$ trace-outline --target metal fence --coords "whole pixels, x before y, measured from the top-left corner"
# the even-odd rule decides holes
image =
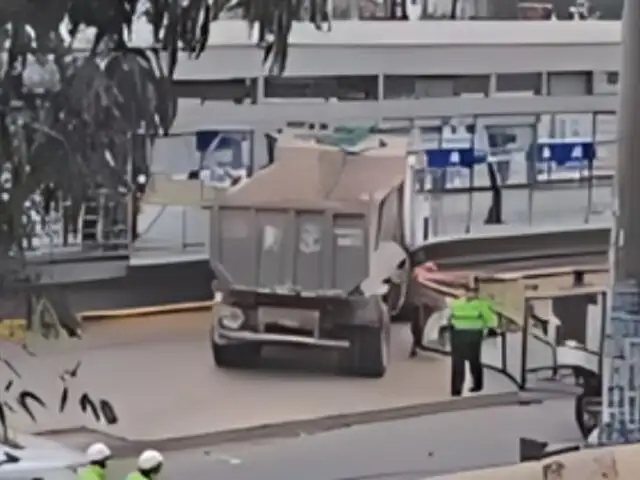
[[[558,115],[544,118],[516,119],[510,124],[508,119],[502,119],[500,125],[488,124],[489,119],[475,119],[433,127],[414,138],[411,149],[414,153],[413,187],[423,206],[422,213],[427,218],[423,240],[429,238],[519,228],[539,228],[566,227],[610,222],[613,193],[613,179],[617,152],[615,135],[616,121],[613,115]]]

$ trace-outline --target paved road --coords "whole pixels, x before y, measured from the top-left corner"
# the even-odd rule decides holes
[[[555,443],[580,442],[580,437],[572,419],[572,400],[559,399],[532,406],[490,408],[456,413],[434,415],[354,427],[299,438],[223,446],[167,454],[167,467],[162,479],[170,480],[187,478],[194,480],[224,479],[229,480],[344,480],[349,479],[410,480],[488,466],[518,462],[518,438],[526,436]],[[133,465],[130,459],[113,464],[114,479]]]
[[[270,351],[266,367],[259,370],[221,370],[213,365],[208,336],[210,314],[204,312],[98,323],[89,328],[86,340],[78,343],[70,342],[56,346],[42,343],[33,345],[41,354],[39,358],[31,359],[16,348],[3,347],[3,356],[11,359],[22,371],[24,378],[16,384],[35,388],[51,405],[50,411],[38,412],[39,423],[33,426],[25,416],[13,416],[14,424],[21,429],[36,430],[76,427],[87,423],[87,418],[71,413],[60,415],[56,413],[61,386],[57,378],[62,369],[72,367],[77,360],[83,360],[79,378],[71,384],[70,408],[77,412],[77,400],[84,390],[110,398],[120,412],[121,424],[107,430],[112,434],[139,440],[195,435],[276,423],[416,404],[449,405],[448,384],[449,363],[447,358],[424,355],[414,361],[407,358],[409,342],[407,325],[398,325],[393,334],[391,366],[385,378],[378,380],[347,378],[336,375],[333,356],[326,352]],[[513,391],[513,387],[499,374],[488,372],[486,393]],[[0,372],[1,385],[12,376],[5,370]]]

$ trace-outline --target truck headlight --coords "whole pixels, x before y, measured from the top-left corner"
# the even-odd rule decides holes
[[[245,320],[245,316],[241,309],[235,308],[236,307],[221,306],[217,312],[217,320],[222,327],[233,330],[237,330],[241,327]]]

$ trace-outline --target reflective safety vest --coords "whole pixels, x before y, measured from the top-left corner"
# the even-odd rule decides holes
[[[79,480],[106,480],[106,473],[105,469],[97,465],[89,465],[80,469],[77,476]]]
[[[150,480],[150,479],[141,474],[139,471],[135,471],[131,473],[126,477],[126,480]]]
[[[452,301],[450,305],[451,319],[451,324],[455,329],[464,330],[483,330],[489,328],[497,328],[497,317],[493,309],[492,302],[479,298],[460,298]]]

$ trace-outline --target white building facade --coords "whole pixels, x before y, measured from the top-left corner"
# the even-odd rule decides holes
[[[266,77],[261,51],[252,40],[243,21],[225,21],[214,24],[208,48],[198,60],[182,58],[176,74],[176,89],[181,98],[173,133],[179,136],[205,130],[247,132],[253,140],[249,151],[255,167],[264,164],[267,158],[266,133],[289,127],[320,129],[336,125],[380,123],[402,127],[433,125],[454,117],[475,117],[487,126],[540,123],[545,125],[543,135],[612,137],[615,133],[615,112],[617,108],[617,81],[621,49],[620,23],[607,21],[559,22],[467,22],[463,21],[379,22],[350,21],[334,22],[331,32],[317,32],[309,24],[296,24],[292,32],[286,72],[282,77]],[[153,168],[157,171],[183,172],[195,168],[202,159],[195,149],[195,141],[187,136],[158,140],[154,153]],[[591,115],[594,111],[606,118],[605,127],[591,132]]]

